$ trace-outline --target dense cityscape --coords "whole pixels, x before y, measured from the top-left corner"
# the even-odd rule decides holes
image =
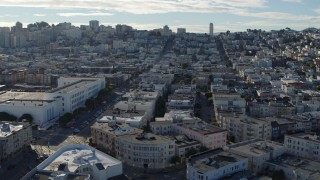
[[[299,31],[289,28],[267,31],[260,29],[248,29],[242,32],[214,32],[214,23],[208,23],[208,31],[203,33],[191,33],[184,27],[173,29],[166,25],[159,29],[147,30],[138,30],[128,25],[120,24],[113,27],[102,25],[96,20],[92,20],[85,25],[75,26],[68,22],[51,25],[43,21],[24,26],[20,21],[12,27],[0,27],[0,179],[42,180],[47,179],[61,180],[150,179],[190,180],[235,179],[291,179],[316,180],[320,177],[320,29],[310,28]]]

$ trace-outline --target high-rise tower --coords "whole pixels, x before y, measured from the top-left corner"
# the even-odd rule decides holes
[[[210,23],[209,26],[209,35],[212,36],[213,36],[214,31],[214,27],[213,23]]]

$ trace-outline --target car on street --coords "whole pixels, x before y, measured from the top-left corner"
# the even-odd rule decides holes
[[[80,132],[81,131],[77,128],[73,130],[73,133],[76,134]]]

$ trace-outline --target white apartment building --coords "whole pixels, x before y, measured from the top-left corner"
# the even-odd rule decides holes
[[[51,179],[50,176],[54,174],[64,175],[59,178],[68,176],[69,175],[73,175],[73,177],[77,177],[77,175],[89,175],[91,180],[106,180],[106,179],[121,175],[123,173],[122,166],[122,162],[104,153],[89,146],[79,145],[69,145],[61,148],[41,163],[34,169],[21,179],[29,179],[33,177],[36,177],[43,172],[52,172],[47,174],[47,179]]]
[[[199,150],[201,146],[202,146],[200,142],[196,140],[188,139],[185,136],[181,135],[177,135],[179,136],[175,136],[175,154],[180,157],[184,160],[186,158],[186,154],[192,149]]]
[[[175,133],[182,135],[186,135],[189,139],[193,139],[198,141],[204,146],[205,146],[210,149],[216,149],[214,148],[224,147],[226,144],[227,134],[227,130],[222,129],[222,128],[210,125],[198,120],[195,120],[191,121],[186,121],[179,123],[173,124],[173,128]]]
[[[286,154],[285,154],[276,159],[265,163],[264,166],[270,170],[268,171],[277,171],[281,170],[284,172],[286,179],[303,180],[317,180],[319,179],[320,171],[319,166],[320,168],[320,162],[318,161],[306,159]]]
[[[213,104],[216,106],[222,106],[232,108],[245,108],[246,106],[246,102],[244,98],[241,98],[241,95],[237,94],[233,94],[223,93],[213,92]]]
[[[320,140],[319,136],[302,133],[298,133],[300,134],[286,135],[285,134],[284,144],[287,150],[287,153],[294,155],[298,157],[306,158],[314,160],[320,160]]]
[[[264,169],[263,165],[266,161],[274,159],[280,156],[285,153],[286,149],[283,145],[283,144],[272,141],[267,141],[259,139],[253,139],[255,140],[251,140],[238,143],[228,146],[228,151],[248,158],[248,169],[255,173],[259,173]]]
[[[227,129],[228,131],[229,136],[233,136],[235,140],[235,142],[240,142],[252,139],[260,139],[271,140],[272,136],[272,132],[271,121],[264,119],[253,118],[246,116],[231,116],[223,118],[223,127]]]
[[[239,94],[235,94],[223,93],[213,92],[212,96],[213,98],[214,109],[216,117],[214,118],[219,119],[218,115],[220,110],[228,110],[232,111],[235,110],[239,110],[243,113],[245,113],[246,103],[245,99],[241,98],[241,95]]]
[[[16,152],[30,144],[32,140],[32,131],[31,126],[27,123],[7,122],[1,122],[0,120],[0,162],[4,159],[8,158],[11,155]]]
[[[161,168],[169,167],[171,158],[175,155],[175,145],[174,140],[164,136],[155,135],[150,133],[145,134],[135,135],[126,135],[118,137],[115,142],[116,150],[116,157],[126,163],[132,166],[142,168],[158,169]]]
[[[138,128],[132,127],[126,124],[122,124],[114,122],[102,123],[97,122],[91,126],[91,133],[92,141],[97,147],[101,147],[107,149],[111,154],[115,154],[115,139],[118,137],[125,135],[135,135],[143,133],[143,130]]]
[[[188,160],[187,165],[187,180],[212,180],[221,179],[227,176],[229,176],[235,173],[243,171],[248,170],[248,158],[231,152],[225,151],[221,149],[215,149],[191,156]]]
[[[37,125],[42,129],[46,129],[55,123],[59,118],[59,117],[68,112],[72,112],[77,109],[81,107],[85,106],[85,101],[97,95],[99,91],[105,87],[105,82],[104,78],[64,78],[62,77],[58,79],[58,87],[52,90],[43,93],[27,92],[7,92],[0,94],[0,112],[6,112],[19,118],[24,114],[29,114],[33,116],[33,123]]]
[[[157,121],[153,122],[150,122],[150,127],[152,132],[157,135],[167,135],[172,133],[173,131],[173,127],[172,129],[173,122],[169,121]]]

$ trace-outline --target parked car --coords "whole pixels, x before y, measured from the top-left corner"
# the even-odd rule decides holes
[[[77,128],[76,127],[73,131],[74,134],[76,134],[80,132],[81,131]]]

